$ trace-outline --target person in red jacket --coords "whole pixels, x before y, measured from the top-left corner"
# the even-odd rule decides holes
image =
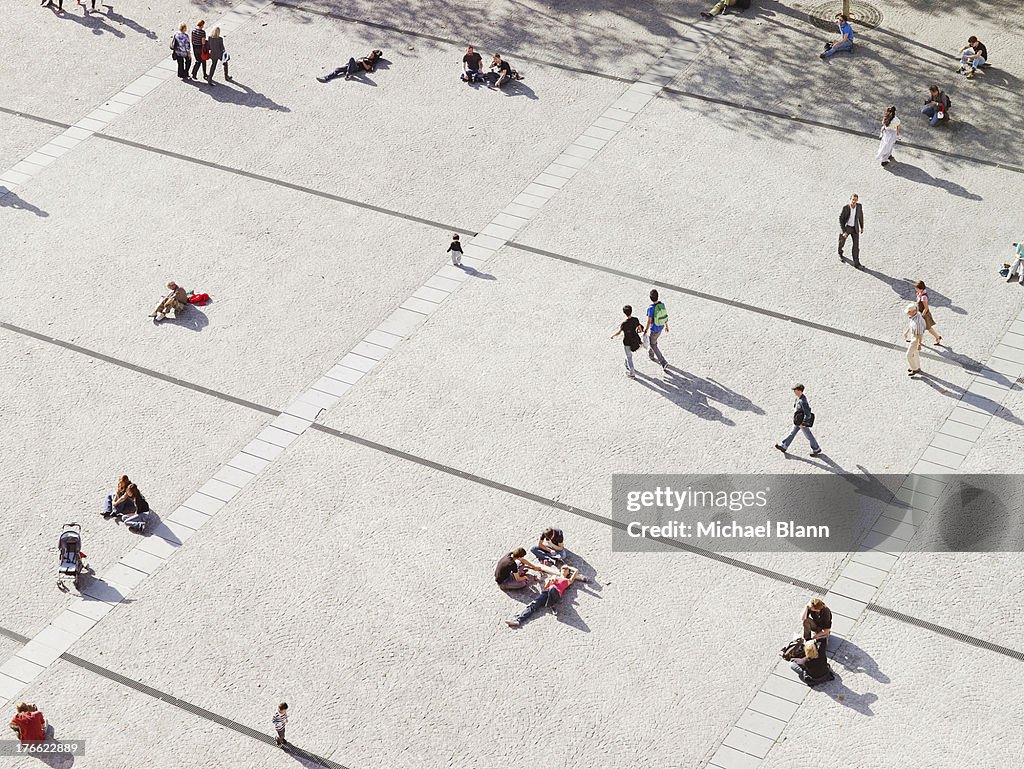
[[[31,742],[42,742],[46,740],[46,723],[43,714],[32,704],[21,702],[16,707],[16,713],[8,726],[15,732],[22,743]]]

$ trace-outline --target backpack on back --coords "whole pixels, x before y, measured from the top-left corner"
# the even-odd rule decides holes
[[[653,324],[659,326],[666,326],[669,317],[664,303],[659,301],[654,305],[653,316]]]

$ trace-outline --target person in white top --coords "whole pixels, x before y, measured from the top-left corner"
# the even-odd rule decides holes
[[[875,158],[884,167],[891,161],[895,160],[893,152],[896,143],[900,135],[900,120],[896,115],[896,106],[890,106],[885,113],[880,133],[880,144]]]
[[[908,323],[905,333],[905,338],[909,343],[906,355],[908,366],[908,377],[921,373],[920,351],[923,343],[923,336],[926,330],[925,320],[918,310],[917,302],[906,305],[905,311],[908,318]]]

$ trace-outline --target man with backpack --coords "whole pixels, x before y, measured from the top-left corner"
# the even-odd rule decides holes
[[[649,337],[649,356],[652,361],[658,363],[667,374],[668,364],[658,345],[658,340],[662,331],[668,332],[668,314],[664,303],[659,300],[659,294],[656,289],[652,289],[649,294],[652,303],[647,310],[647,322],[643,333]]]

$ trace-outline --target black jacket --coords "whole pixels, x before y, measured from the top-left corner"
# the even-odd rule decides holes
[[[843,207],[839,216],[839,223],[841,228],[846,227],[850,214],[850,205],[848,204]],[[864,224],[863,219],[863,204],[858,203],[855,222],[858,229],[863,229]]]

